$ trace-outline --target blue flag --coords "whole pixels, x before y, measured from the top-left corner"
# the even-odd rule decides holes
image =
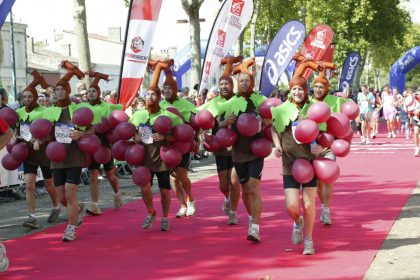
[[[288,66],[295,53],[302,43],[305,37],[305,27],[300,21],[289,21],[279,30],[270,45],[267,52],[262,69],[260,84],[261,93],[266,96],[270,96],[279,79]]]
[[[358,52],[354,51],[347,56],[347,57],[342,68],[342,71],[340,80],[339,89],[340,91],[344,91],[346,88],[349,89],[353,82],[354,77],[358,67],[360,64],[361,58]]]
[[[5,20],[13,5],[15,1],[16,0],[0,0],[0,29],[2,25],[3,25]]]
[[[390,85],[392,89],[396,87],[401,94],[405,90],[406,78],[406,74],[410,71],[420,63],[420,46],[416,46],[408,51],[399,59],[392,65],[390,70],[389,77]]]

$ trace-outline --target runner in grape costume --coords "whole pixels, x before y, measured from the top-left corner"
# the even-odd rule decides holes
[[[233,166],[231,148],[220,148],[214,152],[219,181],[219,188],[224,196],[223,211],[229,216],[228,221],[228,225],[238,225],[237,211],[240,195],[240,187],[236,172]],[[219,104],[223,103],[231,99],[234,95],[234,85],[231,76],[234,64],[241,63],[242,61],[242,57],[228,57],[221,60],[221,65],[225,65],[224,71],[219,80],[219,87],[220,95],[214,98],[210,101],[199,107],[199,110],[209,110],[213,115],[217,115]],[[232,114],[230,118],[225,118],[225,115],[221,115],[216,118],[215,125],[211,133],[213,137],[222,129],[230,129],[228,123],[233,122],[235,118]],[[205,136],[205,141],[210,141],[206,133]],[[246,209],[250,209],[250,205],[248,204]],[[250,201],[245,199],[244,202],[248,202]]]
[[[161,157],[161,148],[169,145],[167,139],[173,140],[170,134],[164,135],[156,132],[154,125],[157,119],[161,116],[166,116],[170,118],[172,126],[178,125],[183,123],[182,119],[176,115],[166,110],[162,109],[159,105],[161,98],[161,92],[158,86],[159,77],[162,70],[169,66],[162,62],[149,61],[149,66],[154,68],[153,78],[146,94],[146,106],[145,110],[141,110],[134,113],[128,121],[136,126],[138,134],[134,137],[134,141],[144,146],[144,166],[148,168],[151,172],[150,180],[146,182],[135,182],[140,186],[143,199],[145,205],[148,213],[142,227],[144,229],[150,229],[157,216],[153,203],[153,195],[151,191],[151,185],[154,175],[156,175],[161,195],[162,215],[160,229],[163,231],[168,231],[170,227],[168,217],[171,199],[170,192],[171,188],[170,181],[170,169],[166,166]],[[134,178],[140,167],[137,167],[133,174],[133,181]]]
[[[50,167],[50,161],[46,155],[46,146],[51,137],[48,134],[44,139],[39,139],[33,136],[30,129],[31,123],[36,120],[42,118],[43,112],[46,108],[37,104],[38,94],[36,88],[37,85],[41,85],[44,89],[48,88],[48,84],[38,71],[34,70],[31,73],[34,80],[24,89],[22,99],[25,106],[16,110],[19,117],[17,127],[17,131],[19,142],[21,141],[26,144],[29,150],[29,155],[23,163],[25,185],[26,189],[26,201],[29,213],[29,217],[23,221],[23,226],[31,229],[35,229],[40,227],[35,214],[36,200],[35,196],[36,188],[36,180],[38,167],[40,167],[44,181],[45,187],[52,200],[53,208],[47,220],[49,224],[57,221],[60,211],[56,190],[55,190]]]
[[[299,121],[306,119],[306,114],[310,104],[307,82],[302,75],[309,66],[320,67],[314,62],[308,61],[300,64],[293,77],[290,83],[290,92],[288,100],[280,105],[271,109],[273,122],[272,131],[273,142],[275,146],[275,156],[282,157],[284,190],[287,212],[294,222],[292,234],[292,240],[293,244],[300,244],[303,240],[303,227],[305,230],[305,238],[303,254],[315,254],[312,238],[312,234],[316,212],[315,203],[317,180],[315,176],[308,182],[302,185],[302,192],[304,213],[304,217],[300,216],[299,191],[301,186],[292,175],[292,166],[297,159],[304,159],[310,161],[315,157],[311,152],[310,144],[299,144],[295,138],[294,131]]]
[[[191,216],[195,214],[196,210],[196,204],[192,192],[192,187],[191,182],[188,176],[188,171],[191,161],[191,157],[190,150],[182,155],[182,161],[173,171],[171,175],[172,186],[176,194],[181,207],[175,217],[180,217]],[[160,107],[165,110],[169,107],[175,107],[181,114],[186,124],[190,122],[191,115],[197,112],[195,105],[183,98],[178,97],[177,94],[178,90],[176,81],[173,78],[173,74],[170,68],[173,64],[173,60],[167,61],[168,66],[165,70],[166,77],[163,86],[163,95],[164,99],[160,103]]]
[[[108,75],[96,72],[90,71],[87,74],[92,78],[94,78],[88,89],[87,99],[89,104],[101,112],[103,118],[108,118],[110,113],[114,110],[121,110],[123,106],[119,104],[113,104],[106,102],[102,102],[101,97],[101,90],[98,84],[101,79],[108,81]],[[88,214],[95,215],[101,215],[101,210],[98,205],[99,199],[99,185],[98,183],[99,171],[101,164],[95,161],[93,157],[92,163],[89,167],[90,175],[90,192],[92,203],[86,211]],[[107,178],[114,192],[114,208],[119,209],[122,204],[121,195],[119,189],[119,182],[115,174],[114,158],[111,156],[108,162],[102,164]],[[101,145],[110,148],[110,144],[106,136],[106,133],[102,133],[95,131],[96,136],[98,136],[101,141]]]

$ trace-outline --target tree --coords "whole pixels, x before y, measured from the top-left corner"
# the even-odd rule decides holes
[[[255,57],[255,48],[256,30],[256,24],[258,17],[259,14],[260,0],[255,0],[254,11],[251,22],[250,29],[250,57]]]
[[[190,88],[193,88],[195,84],[200,84],[201,66],[201,59],[200,36],[200,32],[199,11],[202,4],[205,0],[181,0],[182,6],[184,10],[187,14],[189,18],[190,43],[191,47],[191,71]]]
[[[79,63],[79,67],[83,72],[87,72],[91,68],[90,51],[88,38],[87,25],[86,15],[85,0],[74,0],[74,11],[73,18],[74,16],[75,34],[77,43],[78,51]],[[89,77],[85,77],[85,83],[89,83]]]

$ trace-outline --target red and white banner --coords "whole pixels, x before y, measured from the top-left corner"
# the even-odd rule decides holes
[[[205,88],[209,88],[209,79],[219,67],[222,59],[232,47],[248,23],[252,16],[253,12],[253,0],[226,0],[223,4],[216,19],[208,41],[207,47],[202,69],[202,77],[200,87],[200,91]]]
[[[123,104],[125,109],[129,106],[137,95],[144,77],[151,48],[157,20],[158,18],[161,6],[163,0],[132,0],[126,36],[125,41],[125,47],[120,80],[120,86],[119,90],[118,103]]]
[[[321,24],[323,25],[318,25],[313,28],[310,32],[305,40],[302,48],[300,52],[302,55],[308,59],[317,60],[322,60],[325,53],[330,51],[330,46],[332,42],[334,33],[332,29],[327,25]],[[312,75],[313,69],[307,69],[304,73],[303,77],[307,80]],[[300,63],[297,63],[295,69],[296,70]]]

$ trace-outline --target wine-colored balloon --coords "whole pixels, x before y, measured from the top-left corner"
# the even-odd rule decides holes
[[[168,116],[162,115],[155,120],[153,126],[157,133],[164,134],[168,133],[172,128],[172,123],[171,119]]]
[[[190,152],[191,146],[192,141],[187,142],[175,141],[171,143],[172,146],[179,150],[181,154],[186,154],[184,153]]]
[[[330,184],[334,183],[338,178],[340,175],[340,169],[337,163],[333,160],[326,158],[318,158],[313,161],[313,165],[316,177],[322,182],[324,182]]]
[[[5,169],[10,171],[15,170],[22,164],[22,161],[17,160],[10,154],[6,154],[2,159],[2,164]]]
[[[195,114],[191,114],[190,117],[189,123],[193,129],[197,132],[201,129],[200,128],[196,122],[195,116],[196,116]]]
[[[132,165],[137,165],[135,166],[142,164],[144,159],[145,154],[145,150],[143,145],[135,144],[128,147],[125,152],[125,158],[126,162]]]
[[[271,108],[279,105],[283,102],[278,98],[267,98],[261,105],[259,108],[259,114],[264,118],[271,119],[272,117]]]
[[[78,126],[89,126],[92,122],[94,118],[94,114],[93,114],[92,110],[86,107],[81,107],[74,112],[73,117],[73,123]]]
[[[208,136],[207,140],[203,142],[204,149],[210,152],[214,152],[220,149],[219,143],[214,135],[209,135],[211,136]]]
[[[328,119],[327,124],[327,132],[331,133],[333,135],[338,138],[342,138],[348,131],[349,126],[350,128],[350,121],[348,117],[343,113],[332,113],[330,118]]]
[[[260,125],[258,120],[255,115],[254,115],[250,113],[242,113],[237,119],[236,124],[239,134],[243,136],[249,137],[253,136],[259,131]]]
[[[173,135],[177,141],[186,142],[190,142],[193,138],[194,140],[195,132],[194,130],[190,125],[186,124],[178,124],[180,125],[176,125],[173,130]]]
[[[178,116],[179,117],[185,122],[185,120],[182,114],[181,113],[176,107],[170,106],[171,107],[167,107],[166,110]]]
[[[360,111],[359,107],[355,102],[351,101],[347,101],[341,105],[341,112],[345,114],[350,120],[354,120],[358,116]]]
[[[3,107],[5,108],[0,109],[0,118],[1,118],[8,123],[9,126],[14,126],[18,120],[19,118],[15,110],[12,109],[8,107]]]
[[[119,139],[119,138],[115,130],[116,129],[110,129],[106,134],[107,139],[110,144],[112,144],[116,143]]]
[[[213,128],[215,124],[215,119],[211,113],[209,111],[205,110],[202,110],[198,112],[195,117],[195,121],[198,126],[203,129],[206,130]]]
[[[121,122],[116,126],[115,131],[118,136],[120,140],[127,140],[133,137],[136,133],[136,128],[132,123],[126,122]]]
[[[21,142],[13,146],[11,154],[16,160],[21,162],[24,161],[28,158],[29,154],[29,150],[28,146],[25,142]]]
[[[180,164],[182,159],[182,154],[176,148],[168,146],[164,146],[160,148],[160,156],[162,160],[169,169],[173,169],[174,168]]]
[[[33,137],[37,139],[42,139],[50,135],[51,132],[53,127],[51,122],[45,119],[38,119],[34,121],[33,121],[30,126],[30,131]]]
[[[109,123],[111,127],[111,128],[115,128],[119,123],[124,122],[128,122],[129,118],[127,114],[124,112],[120,110],[115,110],[111,112],[109,116]]]
[[[265,127],[263,131],[263,132],[265,139],[270,140],[268,141],[273,142],[272,133],[272,125],[268,125],[270,126]]]
[[[57,162],[62,162],[64,161],[66,157],[66,152],[65,147],[62,143],[55,141],[53,141],[49,143],[46,148],[46,154],[48,158],[52,161]]]
[[[93,154],[93,158],[97,163],[102,164],[108,163],[111,159],[112,156],[111,153],[110,149],[106,146],[101,146],[98,150],[98,151]]]
[[[330,108],[328,104],[322,101],[318,101],[311,105],[308,110],[307,114],[307,118],[316,122],[317,123],[321,123],[326,122],[329,118],[331,114],[331,112]]]
[[[132,178],[133,182],[137,185],[141,187],[143,187],[151,183],[151,174],[150,169],[144,166],[139,166],[133,171]]]
[[[221,148],[227,148],[233,145],[237,140],[238,136],[236,132],[229,128],[222,128],[218,130],[215,136],[216,140]]]
[[[260,138],[255,140],[254,140],[251,145],[251,149],[252,153],[259,157],[264,158],[270,155],[272,151],[272,142],[264,138]]]
[[[298,124],[295,131],[295,137],[297,141],[304,143],[310,143],[314,141],[317,137],[319,133],[319,129],[317,124],[315,121],[311,120],[303,120],[298,123]]]
[[[106,117],[102,116],[101,118],[101,122],[97,124],[94,125],[94,127],[95,133],[100,134],[104,134],[109,131],[110,127],[110,125],[108,119]]]
[[[334,140],[334,136],[332,134],[325,132],[319,134],[316,140],[322,147],[327,148],[331,146]]]
[[[111,149],[111,152],[113,156],[116,160],[123,161],[125,160],[125,153],[128,147],[130,147],[133,143],[129,141],[123,140],[119,140],[114,144],[113,145]]]
[[[341,139],[336,139],[331,146],[331,151],[338,157],[344,157],[349,154],[350,150],[350,145],[348,141]]]
[[[308,160],[300,158],[299,158],[294,161],[294,162],[292,166],[292,175],[297,182],[303,184],[310,182],[313,179],[314,175],[314,169],[312,165]]]
[[[77,144],[80,150],[85,153],[92,154],[96,153],[99,149],[101,146],[101,142],[99,138],[96,135],[92,134],[84,134],[77,142]]]

